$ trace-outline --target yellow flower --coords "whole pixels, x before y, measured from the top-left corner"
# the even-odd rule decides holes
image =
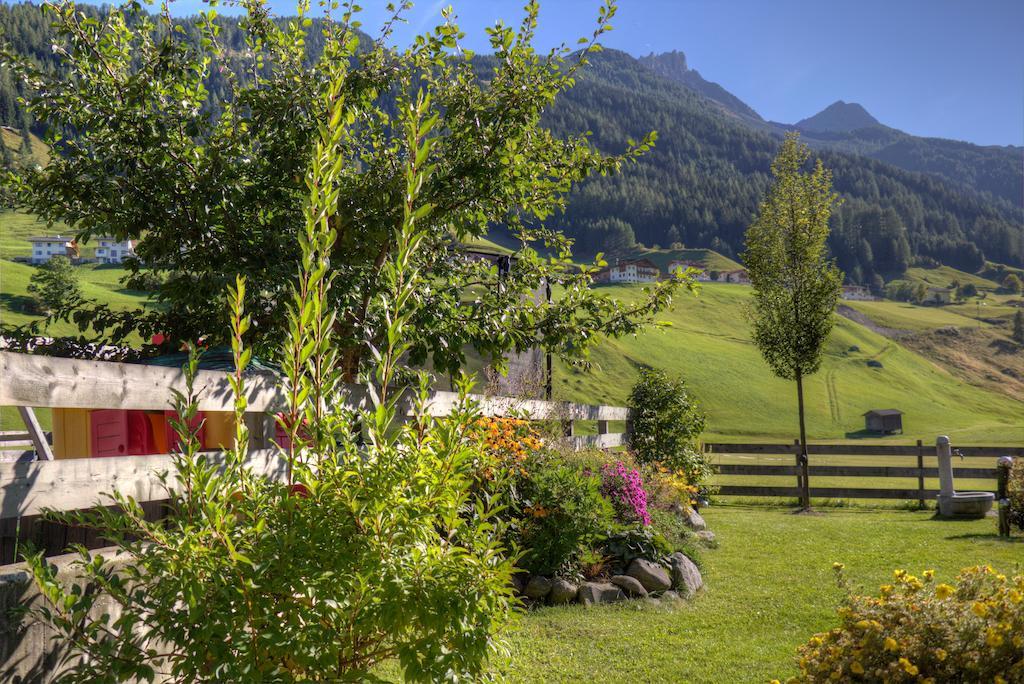
[[[1002,645],[1004,640],[1003,636],[994,628],[989,628],[986,633],[986,644],[992,648],[996,648]]]
[[[936,586],[935,594],[938,599],[943,600],[947,598],[952,595],[955,591],[954,587],[944,583]]]
[[[919,668],[913,664],[906,658],[900,658],[899,663],[900,665],[906,673],[912,676],[916,676],[919,672]]]
[[[871,621],[867,620],[859,620],[855,626],[859,629],[865,630],[870,629],[872,625]]]
[[[850,667],[851,672],[859,675],[864,674],[865,671],[862,665],[859,661],[854,661]]]
[[[1008,593],[1009,598],[1011,602],[1015,604],[1019,604],[1024,598],[1021,593],[1021,592],[1015,589],[1011,589]]]
[[[996,675],[993,680],[993,684],[1007,684],[1007,682],[1002,676],[998,675]]]
[[[896,651],[898,648],[898,642],[891,637],[887,637],[884,642],[884,649],[887,651]]]
[[[832,565],[833,570],[837,571],[841,571],[845,567],[844,564],[838,562],[834,562]]]
[[[981,602],[974,602],[971,609],[976,616],[982,618],[986,617],[989,611],[988,606]]]
[[[925,570],[923,573],[925,580],[930,581],[934,578],[934,570],[928,569],[930,570]]]
[[[942,648],[935,649],[935,656],[938,661],[942,662],[948,657],[948,653]]]

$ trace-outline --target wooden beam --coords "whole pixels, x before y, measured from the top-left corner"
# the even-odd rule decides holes
[[[936,498],[939,490],[897,489],[848,488],[839,488],[811,487],[810,492],[811,498],[844,499],[878,499],[911,500],[925,498]],[[789,497],[794,498],[799,496],[800,489],[796,487],[785,487],[726,485],[720,485],[718,494],[725,496],[776,497]]]
[[[61,510],[74,510],[90,508],[97,504],[109,505],[110,501],[101,498],[101,494],[117,490],[142,502],[166,499],[167,493],[160,484],[157,474],[173,470],[172,456],[167,455],[132,456],[9,463],[0,463],[0,518],[12,518],[39,514],[46,508]],[[256,472],[272,479],[283,480],[286,475],[285,461],[279,457],[276,449],[250,451],[247,463]],[[223,463],[224,452],[215,452],[206,455],[212,462]],[[176,483],[170,478],[168,484],[174,492]]]
[[[809,466],[810,475],[826,477],[862,477],[885,478],[890,477],[915,478],[919,477],[938,478],[938,468],[895,467],[881,466],[847,466]],[[744,475],[789,476],[798,474],[798,467],[782,465],[741,464],[722,464],[717,467],[720,475]],[[994,468],[954,468],[954,477],[978,479],[995,479],[998,471]]]
[[[33,409],[26,406],[18,406],[19,413],[26,427],[38,459],[48,461],[53,461],[54,457],[48,441],[38,422]]]

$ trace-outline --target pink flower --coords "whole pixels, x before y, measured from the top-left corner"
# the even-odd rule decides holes
[[[640,521],[644,526],[651,525],[651,520],[647,507],[647,496],[640,473],[634,469],[628,469],[622,462],[618,462],[614,465],[607,464],[602,467],[602,481],[601,492],[612,501],[618,515],[625,522]]]

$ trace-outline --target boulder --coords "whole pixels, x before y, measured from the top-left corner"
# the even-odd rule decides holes
[[[517,595],[521,595],[524,593],[528,580],[528,575],[525,573],[518,572],[512,575],[511,580],[514,589]]]
[[[608,583],[590,582],[585,582],[578,588],[577,598],[579,602],[584,605],[589,605],[621,601],[625,599],[625,595],[619,587],[613,584]]]
[[[670,556],[673,586],[683,596],[689,598],[702,588],[703,580],[700,572],[696,565],[686,556],[679,551]]]
[[[707,527],[706,523],[702,516],[693,508],[689,508],[684,514],[684,522],[692,529],[698,531],[705,530]]]
[[[681,596],[677,592],[673,590],[662,592],[661,597],[662,600],[672,602],[681,600]]]
[[[530,579],[522,593],[527,597],[536,600],[541,600],[547,597],[552,588],[552,580],[539,575],[533,575]]]
[[[716,539],[714,532],[709,530],[702,530],[695,533],[698,540],[707,544],[712,545],[715,543]]]
[[[555,579],[552,583],[551,590],[548,596],[548,601],[553,605],[561,605],[569,603],[576,599],[578,591],[578,586],[563,579]]]
[[[615,585],[621,588],[628,597],[635,598],[647,597],[648,593],[644,587],[636,578],[625,575],[616,575],[611,578],[610,582]]]
[[[657,592],[670,589],[672,585],[670,576],[668,571],[659,564],[643,559],[637,558],[631,563],[626,573],[629,576],[638,580],[645,590]]]

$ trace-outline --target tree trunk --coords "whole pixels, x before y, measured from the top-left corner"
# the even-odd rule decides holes
[[[801,486],[800,503],[802,510],[810,510],[809,483],[809,469],[805,422],[805,413],[802,378],[802,372],[797,370],[796,375],[796,379],[798,398],[798,404],[800,435],[800,463],[802,484]]]

